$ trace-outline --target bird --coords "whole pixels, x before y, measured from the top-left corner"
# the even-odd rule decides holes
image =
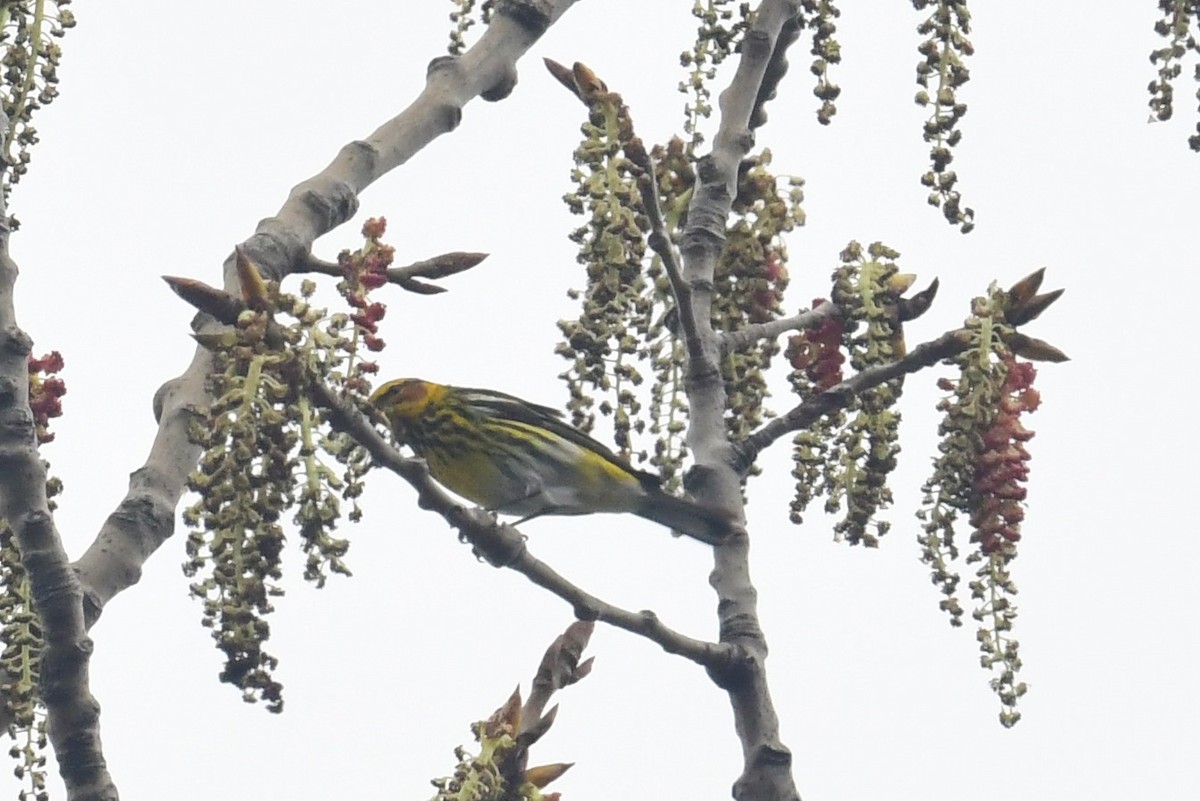
[[[632,513],[708,544],[720,544],[730,531],[730,520],[721,512],[664,491],[658,476],[631,466],[606,446],[562,420],[560,411],[494,390],[451,386],[414,378],[401,378],[384,383],[371,394],[369,403],[383,414],[398,442],[408,445],[427,464],[431,477],[456,494],[492,512],[521,516],[518,524],[543,515],[579,515],[595,513]]]

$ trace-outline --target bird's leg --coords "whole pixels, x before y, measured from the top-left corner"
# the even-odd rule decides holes
[[[505,513],[505,510],[512,510],[516,508],[527,507],[528,503],[544,494],[544,489],[541,482],[531,482],[526,484],[522,495],[496,504],[487,510],[496,513]],[[513,525],[519,525],[548,512],[550,508],[543,506],[517,520]]]
[[[532,519],[539,517],[547,512],[544,510],[540,510],[525,516],[516,521],[511,525],[518,526]]]

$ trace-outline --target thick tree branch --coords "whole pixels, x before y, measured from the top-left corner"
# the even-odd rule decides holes
[[[46,704],[49,734],[70,801],[115,801],[118,796],[103,755],[99,733],[99,705],[89,689],[89,662],[93,647],[85,626],[81,585],[71,566],[50,512],[46,490],[46,470],[38,449],[35,419],[29,404],[29,358],[33,341],[18,326],[15,313],[14,288],[18,270],[9,253],[9,230],[4,200],[0,194],[0,523],[11,527],[30,584],[32,597],[41,625],[44,647],[41,657],[41,699]],[[0,112],[0,131],[7,131],[8,121]]]
[[[744,474],[764,449],[784,435],[807,427],[821,417],[846,407],[854,397],[866,390],[898,377],[924,369],[964,351],[970,346],[964,331],[948,331],[936,339],[918,345],[903,357],[891,363],[869,367],[823,392],[807,399],[783,415],[773,419],[752,434],[739,447],[738,469]]]
[[[742,42],[742,56],[732,83],[719,97],[721,120],[711,152],[698,161],[697,168],[697,187],[688,211],[688,222],[679,242],[685,265],[684,281],[689,287],[690,303],[680,303],[680,316],[692,316],[692,323],[707,342],[688,343],[691,378],[718,384],[716,338],[709,323],[715,266],[725,243],[725,228],[736,190],[738,167],[754,144],[753,129],[766,119],[762,107],[787,69],[786,49],[797,37],[802,23],[798,20],[799,3],[785,0],[765,0],[754,15],[754,23]]]
[[[279,279],[304,263],[315,240],[354,216],[360,191],[406,161],[434,139],[455,129],[460,121],[463,107],[476,96],[498,101],[510,92],[516,81],[516,62],[538,38],[574,4],[575,0],[499,0],[492,22],[477,43],[460,58],[440,57],[429,64],[425,89],[405,110],[364,139],[347,144],[323,171],[295,187],[277,214],[259,223],[256,233],[242,245],[248,255],[267,277]],[[193,410],[208,403],[204,377],[210,372],[211,357],[200,347],[185,373],[162,386],[154,401],[159,428],[145,465],[131,475],[128,493],[102,527],[95,541],[75,565],[85,590],[87,624],[94,622],[109,599],[138,581],[144,562],[172,534],[176,507],[201,451],[189,441],[188,426]],[[225,289],[236,293],[237,282],[232,255],[224,264]],[[213,330],[218,326],[208,315],[198,315],[192,326],[199,333]]]
[[[684,259],[684,279],[691,291],[679,305],[681,315],[690,317],[698,338],[688,344],[689,363],[687,381],[690,415],[688,442],[695,457],[704,496],[728,511],[741,514],[740,482],[723,418],[726,398],[719,369],[721,341],[711,326],[715,266],[725,243],[727,221],[735,195],[738,166],[754,145],[753,129],[765,120],[763,107],[787,69],[786,50],[800,32],[799,3],[785,0],[764,0],[753,15],[753,22],[741,44],[741,57],[731,84],[719,95],[720,123],[711,152],[697,163],[697,182],[679,247]],[[714,549],[715,566],[709,581],[717,592],[721,642],[735,646],[746,658],[731,672],[712,675],[728,693],[744,758],[743,772],[734,785],[734,796],[741,801],[799,801],[791,771],[791,753],[780,740],[778,718],[771,699],[765,671],[767,647],[757,614],[757,594],[749,574],[749,539],[743,530]]]
[[[480,508],[464,507],[433,481],[423,460],[405,457],[360,414],[322,384],[313,384],[312,391],[314,402],[330,412],[330,425],[352,437],[369,451],[376,463],[398,474],[417,490],[419,507],[439,513],[480,556],[496,567],[512,569],[571,605],[575,616],[582,620],[597,620],[641,636],[657,644],[669,653],[680,655],[712,671],[727,671],[741,660],[734,647],[691,638],[666,626],[649,610],[634,612],[613,605],[576,586],[529,552],[523,536],[514,526],[498,523],[494,515]]]

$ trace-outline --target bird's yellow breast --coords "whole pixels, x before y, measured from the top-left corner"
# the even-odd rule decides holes
[[[474,503],[489,509],[496,509],[528,492],[523,482],[516,481],[510,476],[506,476],[497,463],[491,456],[480,450],[451,453],[433,448],[424,454],[431,476],[451,491]]]

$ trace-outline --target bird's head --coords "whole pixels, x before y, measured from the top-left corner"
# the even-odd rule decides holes
[[[430,404],[435,402],[446,391],[444,386],[418,379],[404,378],[386,382],[376,389],[370,398],[370,403],[383,412],[392,422],[411,420],[419,416]]]

